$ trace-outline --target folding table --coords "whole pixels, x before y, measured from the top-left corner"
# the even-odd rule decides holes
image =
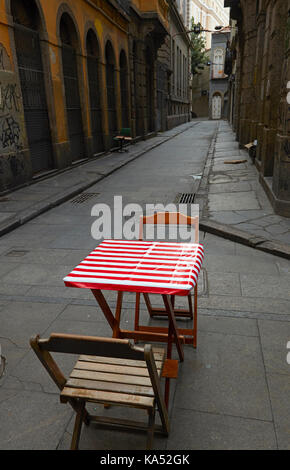
[[[172,351],[172,342],[176,345],[180,361],[184,360],[183,346],[184,338],[180,333],[177,326],[172,299],[173,295],[187,296],[190,290],[196,285],[204,255],[203,245],[199,244],[143,241],[113,240],[105,240],[75,268],[64,280],[65,286],[91,289],[99,305],[113,332],[113,337],[132,339],[136,341],[159,342],[167,342],[167,359],[171,359]],[[123,292],[158,294],[162,296],[165,309],[168,315],[168,328],[148,327],[143,327],[137,330],[127,330],[120,328]],[[116,310],[114,315],[101,290],[118,291]],[[139,310],[139,302],[136,302],[135,310]]]

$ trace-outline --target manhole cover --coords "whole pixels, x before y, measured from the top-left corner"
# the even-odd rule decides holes
[[[28,252],[29,254],[29,251],[21,250],[13,250],[9,252],[4,256],[9,257],[20,257],[25,256]]]
[[[95,197],[99,196],[100,193],[83,193],[81,194],[71,201],[72,204],[80,204],[84,203],[90,199]]]

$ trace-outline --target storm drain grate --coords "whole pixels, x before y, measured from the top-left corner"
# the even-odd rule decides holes
[[[30,252],[26,250],[13,250],[9,252],[4,256],[9,257],[20,257],[24,256],[28,253]]]
[[[95,197],[99,196],[100,193],[83,193],[81,194],[71,201],[72,204],[80,204],[84,203],[90,199],[94,198]]]
[[[194,203],[195,193],[180,193],[176,196],[175,203],[180,204],[192,204]]]

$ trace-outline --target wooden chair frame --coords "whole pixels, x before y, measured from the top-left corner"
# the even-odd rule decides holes
[[[195,243],[199,243],[199,216],[191,217],[178,212],[160,212],[147,216],[140,216],[139,233],[139,240],[143,240],[143,225],[179,225],[194,226],[195,234]],[[187,318],[193,320],[193,328],[191,329],[178,328],[178,330],[181,335],[185,335],[185,344],[192,344],[195,349],[197,346],[197,282],[194,288],[194,306],[193,308],[191,294],[190,292],[187,297],[188,301],[188,309],[178,309],[174,308],[175,300],[175,296],[171,296],[171,301],[174,311],[175,318]],[[155,316],[167,317],[168,315],[165,309],[161,308],[153,308],[150,299],[149,294],[144,293],[143,295],[148,312],[151,318]],[[136,296],[135,325],[135,330],[142,330],[142,326],[139,325],[139,317],[140,295],[138,292]],[[164,329],[160,328],[161,333]]]
[[[88,425],[92,421],[105,425],[130,429],[147,430],[147,449],[151,449],[154,435],[154,431],[159,432],[168,437],[169,431],[169,421],[166,406],[161,391],[160,382],[153,353],[152,346],[147,344],[144,348],[135,346],[128,340],[113,338],[103,338],[97,337],[62,334],[58,334],[52,333],[48,339],[41,339],[39,335],[30,339],[30,343],[33,350],[61,392],[60,399],[62,403],[69,403],[76,413],[74,429],[71,444],[71,449],[75,451],[78,447],[81,431],[82,423]],[[110,393],[104,393],[101,395],[106,395],[106,399],[99,398],[94,400],[88,397],[85,390],[81,394],[81,389],[77,389],[75,394],[69,394],[70,389],[67,384],[67,380],[52,357],[51,352],[74,354],[84,354],[88,356],[100,356],[104,358],[110,358],[127,359],[146,362],[149,376],[154,394],[153,399],[148,400],[148,405],[139,407],[146,409],[149,415],[148,424],[132,421],[95,416],[91,416],[86,409],[85,405],[87,401],[108,405],[109,401]],[[159,412],[162,426],[155,426],[155,410],[156,406]],[[126,405],[123,399],[119,405],[138,407],[136,404]]]

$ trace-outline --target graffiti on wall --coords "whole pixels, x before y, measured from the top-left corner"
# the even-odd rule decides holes
[[[18,83],[16,83],[14,74],[8,71],[0,71],[0,154],[5,154],[18,152],[23,149],[24,121],[21,94]]]
[[[13,147],[19,151],[22,147],[20,143],[21,135],[20,127],[19,123],[15,120],[13,116],[9,114],[5,116],[0,117],[0,142],[4,150],[9,147]]]
[[[21,92],[14,73],[9,68],[9,57],[0,42],[0,174],[1,178],[0,185],[0,190],[9,187],[11,181],[16,178],[21,178],[26,170],[23,154],[25,134],[24,115]]]
[[[19,113],[21,109],[21,96],[19,92],[18,93],[17,85],[16,83],[12,83],[4,84],[0,82],[0,112],[1,114],[5,112],[12,111]]]
[[[21,140],[21,129],[17,116],[21,110],[21,96],[18,90],[16,83],[2,83],[0,80],[0,148],[5,149],[13,148],[19,151],[22,147]]]

